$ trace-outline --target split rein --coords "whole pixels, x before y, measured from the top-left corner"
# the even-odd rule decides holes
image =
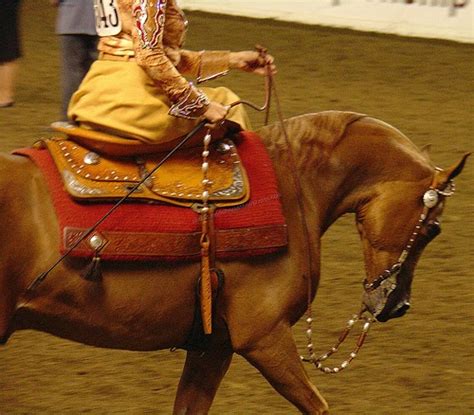
[[[309,357],[300,356],[302,361],[314,364],[315,367],[326,374],[336,374],[348,367],[350,363],[354,360],[365,341],[371,324],[377,320],[373,315],[369,316],[363,315],[368,310],[364,305],[361,311],[348,320],[346,327],[341,334],[336,344],[326,353],[317,358],[313,351],[311,307],[308,308],[307,329],[306,334],[308,342],[307,347]],[[417,238],[422,227],[425,223],[431,209],[438,205],[441,196],[446,197],[452,196],[455,191],[455,183],[451,180],[443,191],[435,187],[436,175],[441,169],[436,168],[435,176],[429,189],[423,194],[423,210],[411,235],[397,262],[383,272],[371,282],[364,278],[363,284],[364,290],[369,293],[384,285],[386,293],[385,298],[385,302],[375,311],[374,315],[381,312],[389,295],[396,287],[396,282],[391,280],[399,274]],[[338,366],[334,367],[323,366],[323,362],[338,351],[340,345],[344,342],[354,326],[359,321],[363,321],[362,331],[356,343],[356,348],[350,353],[349,357]]]

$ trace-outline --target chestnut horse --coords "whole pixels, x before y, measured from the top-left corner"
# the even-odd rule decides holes
[[[360,117],[344,126],[340,134],[330,134],[341,112],[324,112],[296,117],[285,121],[289,141],[279,125],[264,127],[259,132],[274,164],[289,234],[289,244],[286,252],[260,257],[253,257],[219,263],[226,276],[224,287],[218,298],[214,332],[206,353],[189,351],[178,388],[174,408],[174,414],[202,414],[208,412],[220,383],[230,364],[233,354],[237,353],[253,364],[279,393],[301,411],[308,414],[326,414],[329,407],[305,372],[290,329],[305,312],[309,299],[314,298],[320,275],[320,238],[334,221],[347,212],[354,213],[364,252],[366,272],[364,303],[379,321],[402,316],[409,307],[410,289],[415,266],[425,246],[440,230],[438,220],[442,212],[453,178],[461,172],[467,156],[446,170],[436,169],[428,157],[397,129],[370,117]],[[194,312],[196,278],[199,263],[158,264],[112,263],[103,265],[103,279],[100,283],[83,280],[77,265],[70,261],[62,262],[31,295],[26,295],[26,287],[58,258],[59,235],[58,224],[50,197],[41,173],[29,160],[23,157],[1,154],[0,159],[0,228],[2,232],[0,276],[0,340],[4,344],[15,330],[36,329],[79,342],[100,347],[147,351],[183,345],[191,329]],[[390,288],[384,283],[390,278]]]

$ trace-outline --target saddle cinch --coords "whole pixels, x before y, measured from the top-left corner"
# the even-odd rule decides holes
[[[161,162],[168,152],[142,154],[138,156],[109,155],[99,152],[106,144],[127,150],[127,145],[134,150],[135,142],[106,133],[87,129],[64,123],[53,123],[52,129],[67,134],[67,138],[52,138],[44,141],[63,179],[66,191],[76,200],[87,201],[119,200],[126,195]],[[200,202],[203,190],[202,155],[202,148],[185,148],[176,152],[152,175],[128,197],[144,201],[157,201],[182,206],[190,207]],[[209,155],[209,167],[208,178],[210,182],[209,201],[218,207],[227,207],[240,205],[248,201],[250,195],[247,174],[241,162],[234,143],[229,139],[223,139],[211,144],[212,150]]]

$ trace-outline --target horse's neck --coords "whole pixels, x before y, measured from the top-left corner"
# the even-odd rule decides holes
[[[292,118],[285,121],[284,131],[280,123],[265,127],[258,131],[272,158],[280,184],[280,190],[290,204],[290,209],[295,209],[302,199],[304,204],[304,212],[307,219],[313,221],[310,225],[312,229],[320,229],[324,232],[327,211],[334,208],[333,199],[337,198],[343,183],[347,180],[348,172],[338,166],[339,161],[331,158],[334,149],[343,137],[346,126],[361,116],[357,114],[331,111],[322,113],[310,114]]]
[[[298,197],[303,199],[305,214],[311,222],[311,228],[319,230],[319,236],[339,217],[348,212],[355,212],[360,204],[374,198],[383,184],[396,180],[418,180],[430,175],[431,167],[414,145],[402,133],[385,123],[355,114],[332,111],[296,117],[286,121],[285,125],[288,135],[288,140],[278,123],[258,131],[273,160],[281,188],[289,204],[288,209],[296,209]],[[302,195],[298,195],[294,184],[296,179],[300,183]]]
[[[304,215],[307,224],[316,240],[321,237],[326,207],[329,203],[328,196],[334,192],[336,185],[334,181],[324,182],[324,176],[318,173],[324,163],[326,145],[321,138],[315,131],[315,119],[319,119],[317,114],[310,114],[289,119],[285,121],[286,136],[280,123],[273,124],[257,131],[266,147],[273,162],[278,180],[284,210],[289,226],[298,229],[301,225],[301,215]],[[313,189],[321,189],[316,194]],[[312,168],[316,166],[316,172]]]

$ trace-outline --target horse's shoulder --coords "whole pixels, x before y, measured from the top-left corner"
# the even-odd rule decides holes
[[[31,163],[27,157],[22,156],[12,153],[10,153],[0,152],[0,167],[5,165],[9,165],[9,164],[13,165],[17,164],[18,165],[24,165],[30,163]]]
[[[11,182],[18,180],[25,180],[25,178],[29,177],[33,178],[41,174],[34,164],[29,158],[19,155],[0,152],[0,183]]]

